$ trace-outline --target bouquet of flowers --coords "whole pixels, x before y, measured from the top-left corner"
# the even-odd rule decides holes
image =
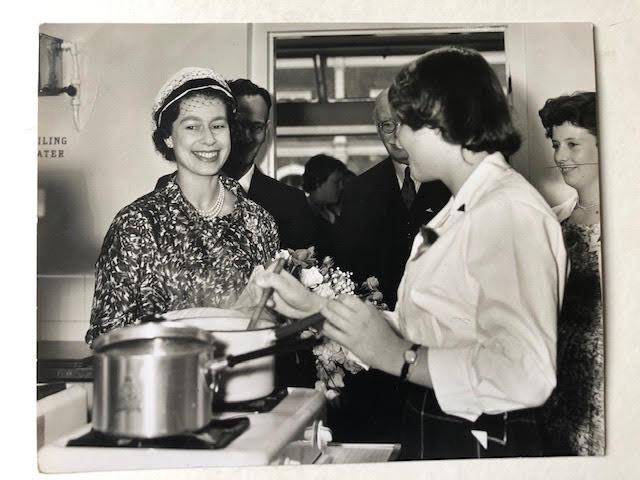
[[[357,287],[353,281],[351,272],[345,272],[335,266],[333,260],[329,257],[325,257],[321,263],[315,258],[314,246],[307,249],[293,250],[281,250],[275,257],[285,258],[285,269],[301,282],[306,288],[323,297],[333,299],[341,295],[356,295],[364,301],[375,306],[380,309],[388,309],[387,305],[383,303],[382,293],[378,290],[379,284],[375,277],[371,277]],[[313,352],[316,358],[316,367],[318,379],[315,385],[316,390],[323,392],[328,400],[334,400],[340,395],[340,389],[344,387],[344,377],[347,372],[355,374],[363,369],[362,363],[350,352],[336,342],[324,337],[321,343],[314,348]]]

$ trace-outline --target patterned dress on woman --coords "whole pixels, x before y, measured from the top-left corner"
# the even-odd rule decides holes
[[[571,262],[571,270],[566,287],[562,313],[558,323],[557,368],[557,386],[541,411],[543,430],[543,444],[547,455],[604,455],[604,376],[603,331],[600,271],[600,224],[578,225],[564,221],[562,225],[565,241]]]
[[[86,335],[86,341],[91,344],[97,336],[114,328],[135,323],[141,316],[194,307],[231,307],[246,285],[254,267],[268,263],[279,249],[277,228],[273,219],[264,209],[248,199],[236,181],[221,175],[222,185],[236,196],[236,203],[231,213],[210,219],[202,217],[186,199],[173,176],[166,186],[143,196],[120,211],[113,221],[106,235],[96,266],[96,282],[89,330]]]

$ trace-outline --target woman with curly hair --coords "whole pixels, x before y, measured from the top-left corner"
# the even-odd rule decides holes
[[[600,268],[601,237],[600,228],[599,167],[595,92],[578,92],[547,100],[539,114],[547,136],[551,140],[555,162],[566,184],[574,188],[577,194],[557,208],[571,265],[570,274],[566,287],[563,308],[558,324],[557,370],[557,387],[541,411],[542,429],[546,455],[604,455],[604,371],[602,299]]]

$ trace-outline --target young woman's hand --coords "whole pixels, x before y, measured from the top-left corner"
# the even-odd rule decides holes
[[[336,301],[329,301],[320,312],[326,317],[322,332],[328,337],[344,346],[364,362],[370,366],[398,376],[403,363],[402,353],[411,343],[399,337],[393,330],[381,311],[372,306],[365,303],[355,296],[343,295]]]
[[[273,308],[281,314],[291,318],[300,319],[315,313],[319,312],[326,302],[326,299],[310,291],[291,275],[286,271],[276,274],[270,271],[265,271],[258,274],[256,280],[256,284],[262,288],[274,287],[274,293],[270,302],[268,305]]]

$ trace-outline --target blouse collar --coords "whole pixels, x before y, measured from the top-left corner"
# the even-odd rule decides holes
[[[465,212],[472,208],[477,201],[483,194],[494,186],[494,181],[506,171],[512,168],[506,161],[503,155],[498,152],[486,156],[465,181],[455,196],[452,196],[447,204],[429,223],[430,227],[435,228],[441,225],[454,212]]]

